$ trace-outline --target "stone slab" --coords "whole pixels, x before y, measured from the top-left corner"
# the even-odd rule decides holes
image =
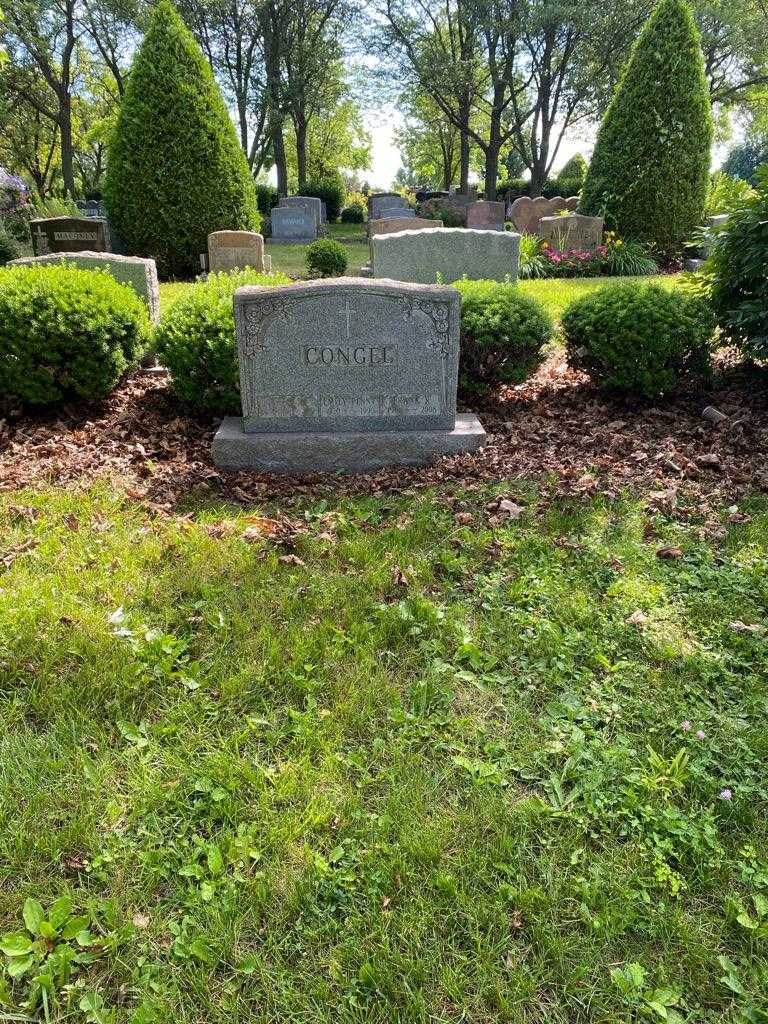
[[[264,240],[262,235],[254,232],[225,230],[214,232],[208,235],[208,272],[225,272],[249,267],[261,272],[265,270],[264,255]]]
[[[452,429],[429,431],[369,431],[338,433],[245,433],[241,417],[228,417],[222,423],[214,438],[212,448],[213,460],[218,468],[231,471],[246,470],[297,475],[334,472],[365,473],[390,465],[427,465],[440,456],[475,451],[486,443],[486,434],[476,414],[466,413],[457,415]]]
[[[11,262],[15,265],[39,265],[67,263],[81,269],[106,271],[116,280],[131,287],[146,304],[152,322],[159,320],[160,308],[159,286],[155,260],[109,253],[83,251],[74,252],[52,253],[35,257],[24,257]]]
[[[34,255],[38,256],[52,253],[75,252],[109,252],[111,247],[108,225],[106,219],[94,217],[64,217],[31,219],[30,224]]]
[[[402,209],[410,209],[409,205],[406,199],[401,195],[397,193],[378,193],[368,196],[368,214],[369,220],[379,219],[383,211],[387,210]]]
[[[251,286],[236,290],[235,309],[244,429],[250,433],[322,433],[454,429],[459,350],[460,295],[455,289],[442,285],[424,285],[357,278],[337,278],[276,287]]]
[[[540,196],[533,198],[526,196],[521,196],[512,203],[510,214],[512,221],[519,232],[536,235],[538,232],[540,220],[544,217],[554,216],[564,209],[575,212],[578,207],[579,197],[577,196],[566,198],[558,196],[548,199]]]
[[[538,233],[540,237],[555,249],[562,251],[573,250],[594,252],[602,240],[604,221],[599,217],[590,217],[577,214],[573,214],[565,216],[544,217],[539,221]]]
[[[373,278],[385,278],[411,282],[434,283],[439,276],[447,284],[465,277],[474,280],[486,279],[516,282],[518,277],[520,235],[515,233],[461,228],[436,228],[429,230],[412,231],[407,230],[386,235],[376,235],[371,238]]]
[[[481,229],[501,231],[505,230],[505,205],[501,202],[491,202],[479,201],[467,206],[467,227]]]
[[[443,226],[443,221],[416,217],[385,216],[376,220],[368,222],[370,259],[372,260],[372,247],[370,239],[375,235],[388,234],[404,230],[429,230]]]
[[[271,215],[272,243],[307,244],[316,240],[318,233],[318,224],[315,214],[299,208],[285,207],[280,206],[272,208]]]
[[[298,196],[283,197],[280,201],[279,208],[298,209],[310,214],[315,218],[316,226],[319,233],[324,222],[323,215],[323,203],[319,198],[313,197]]]

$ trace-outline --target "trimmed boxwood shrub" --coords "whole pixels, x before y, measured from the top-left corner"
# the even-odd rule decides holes
[[[638,38],[626,69],[603,119],[583,188],[579,210],[585,214],[605,216],[606,227],[616,230],[621,236],[655,244],[666,254],[677,250],[701,221],[708,181],[712,135],[711,107],[698,30],[685,0],[661,0]]]
[[[187,410],[195,413],[216,415],[239,414],[241,410],[233,301],[236,289],[245,285],[273,286],[292,283],[288,277],[280,273],[262,274],[251,269],[235,273],[210,274],[207,281],[194,285],[162,317],[155,331],[155,346],[160,363],[168,368],[174,392]]]
[[[148,30],[134,60],[109,148],[104,195],[115,229],[132,254],[156,259],[160,276],[189,277],[199,268],[199,255],[207,251],[207,234],[219,230],[258,230],[259,222],[254,183],[225,103],[208,62],[169,0],[159,0],[153,11]]]
[[[768,359],[768,166],[758,170],[756,176],[756,193],[744,203],[743,207],[731,213],[725,229],[718,236],[706,268],[712,277],[712,299],[721,329],[725,337],[752,358]]]
[[[0,271],[0,398],[5,402],[44,406],[80,399],[101,399],[111,391],[127,368],[146,347],[149,329],[145,305],[130,287],[118,283],[107,273],[59,265],[6,267]]]
[[[341,213],[341,222],[348,224],[361,224],[364,222],[365,214],[364,208],[359,204],[356,203],[344,208]]]
[[[541,304],[514,285],[492,281],[476,281],[463,280],[453,283],[462,296],[461,321],[460,383],[463,390],[482,393],[499,384],[514,384],[522,382],[542,362],[542,347],[552,336],[554,327],[550,315]]]
[[[317,180],[309,180],[299,190],[299,195],[318,198],[325,202],[328,221],[332,223],[337,221],[346,201],[346,189],[342,179],[340,175]]]
[[[588,168],[587,162],[581,154],[576,153],[561,169],[556,178],[557,187],[559,194],[566,198],[578,195],[583,187]]]
[[[330,277],[343,276],[347,269],[348,263],[348,257],[345,247],[337,241],[330,239],[320,239],[308,245],[305,256],[306,265],[310,274],[319,275],[323,277]]]
[[[710,371],[711,340],[716,326],[711,306],[703,297],[667,290],[655,284],[626,283],[606,286],[573,302],[563,314],[562,325],[570,364],[587,372],[594,382],[607,390],[640,398],[655,398],[673,389],[684,376],[695,374],[707,375]]]

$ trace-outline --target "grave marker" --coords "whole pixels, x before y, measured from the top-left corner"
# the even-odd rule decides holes
[[[435,283],[438,274],[446,284],[465,277],[473,280],[484,279],[516,281],[518,276],[520,234],[508,232],[455,228],[435,228],[418,231],[407,230],[385,235],[374,235],[371,240],[373,277],[425,283]]]
[[[309,213],[302,209],[287,207],[274,207],[271,212],[272,243],[309,244],[317,239],[317,220],[314,213]]]
[[[488,230],[505,231],[505,208],[503,202],[487,202],[483,201],[474,203],[467,207],[467,227]]]
[[[544,217],[555,216],[562,210],[576,211],[578,205],[579,197],[566,198],[559,196],[549,199],[542,197],[531,198],[527,196],[521,196],[513,202],[511,208],[511,218],[517,230],[522,233],[537,235],[540,220]]]
[[[108,252],[110,248],[109,233],[106,220],[102,218],[90,217],[63,217],[32,219],[30,223],[34,256],[45,255],[51,253],[74,252]]]
[[[301,473],[342,470],[364,472],[390,463],[423,464],[442,453],[472,450],[484,443],[485,433],[474,414],[456,415],[456,394],[458,370],[460,297],[454,288],[341,278],[270,288],[249,287],[237,290],[235,304],[243,417],[226,418],[213,441],[213,457],[219,468]]]
[[[208,235],[208,268],[210,272],[224,272],[249,267],[261,272],[265,271],[264,240],[259,233],[245,231],[218,231]]]
[[[589,217],[577,214],[573,214],[566,216],[546,217],[542,218],[539,224],[539,236],[557,250],[574,250],[594,252],[596,248],[602,241],[603,225],[603,219],[599,217]]]

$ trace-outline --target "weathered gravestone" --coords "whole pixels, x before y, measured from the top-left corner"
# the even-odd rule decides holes
[[[436,281],[438,275],[446,284],[466,277],[473,280],[484,279],[516,281],[518,276],[520,235],[515,233],[456,228],[437,228],[430,230],[413,231],[409,230],[371,237],[373,278],[390,278],[405,281],[429,283]]]
[[[208,268],[210,272],[223,272],[249,267],[261,272],[265,271],[264,240],[261,234],[245,231],[217,231],[208,235]]]
[[[101,218],[57,217],[31,220],[30,225],[33,244],[33,251],[36,256],[52,253],[73,252],[108,252],[110,248],[110,239],[106,220]]]
[[[398,207],[396,208],[387,208],[382,211],[379,216],[374,222],[379,222],[394,219],[413,219],[417,216],[415,210],[407,207],[403,208]]]
[[[243,417],[225,418],[213,441],[213,457],[217,467],[300,474],[341,470],[364,472],[389,464],[424,464],[441,454],[472,450],[484,444],[485,434],[476,416],[456,413],[459,342],[460,296],[454,288],[341,278],[273,288],[250,287],[237,290],[235,304]]]
[[[555,249],[562,251],[571,250],[594,252],[596,248],[602,242],[603,224],[603,219],[599,217],[589,217],[577,214],[573,214],[565,216],[543,217],[539,223],[538,235]]]
[[[324,223],[323,216],[323,204],[320,198],[299,196],[291,196],[280,199],[280,208],[289,208],[298,209],[310,214],[315,218],[316,228],[317,233],[321,235]]]
[[[410,208],[408,202],[402,195],[395,193],[378,193],[368,196],[368,210],[369,220],[379,219],[385,210],[406,210]]]
[[[576,211],[580,197],[565,198],[560,196],[549,199],[542,197],[531,198],[523,195],[514,201],[511,208],[511,218],[518,232],[537,235],[540,220],[544,217],[555,216],[562,210]]]
[[[302,209],[287,207],[274,207],[271,212],[271,243],[308,244],[316,240],[318,223],[314,213],[309,213]]]
[[[117,282],[130,286],[146,304],[152,322],[156,322],[160,313],[159,285],[155,260],[109,253],[89,252],[65,252],[22,258],[13,261],[13,265],[40,265],[66,263],[79,269],[107,271]]]
[[[361,269],[361,277],[373,277],[372,267],[373,251],[371,239],[375,235],[392,233],[404,230],[429,230],[444,226],[441,220],[427,219],[429,218],[385,216],[385,217],[369,222],[369,263]]]
[[[473,203],[467,207],[467,227],[481,229],[501,231],[505,230],[505,207],[503,202],[487,202],[483,201]]]

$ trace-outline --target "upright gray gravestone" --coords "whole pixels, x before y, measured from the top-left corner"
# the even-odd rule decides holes
[[[322,233],[322,227],[324,223],[323,216],[323,204],[320,198],[300,196],[291,196],[280,199],[280,208],[298,209],[310,214],[315,218],[316,230],[318,234]]]
[[[377,193],[368,196],[368,208],[369,220],[380,219],[384,211],[389,210],[406,210],[410,208],[408,202],[402,195],[395,193]]]
[[[213,442],[215,465],[225,469],[247,469],[296,474],[336,471],[366,472],[388,464],[426,464],[439,454],[473,450],[484,443],[485,433],[474,414],[456,414],[459,338],[460,296],[454,288],[340,278],[272,288],[249,287],[237,290],[235,304],[243,416],[225,419]]]
[[[130,286],[146,304],[152,322],[156,322],[160,312],[159,287],[156,265],[154,260],[108,253],[90,252],[63,252],[31,257],[22,258],[12,261],[13,265],[25,265],[29,266],[57,264],[65,263],[80,269],[105,271],[120,283]]]
[[[270,241],[276,243],[308,244],[316,240],[318,224],[314,213],[309,213],[302,209],[287,207],[274,207],[271,212],[271,225],[272,233]]]
[[[439,278],[447,284],[465,277],[473,280],[486,279],[515,282],[518,276],[520,235],[510,232],[455,228],[436,228],[431,230],[412,231],[406,230],[389,234],[375,235],[371,239],[373,277],[428,283],[434,282]]]
[[[32,219],[30,224],[33,246],[33,251],[36,256],[52,253],[73,252],[110,252],[110,239],[106,220],[101,218],[87,217],[64,217]]]

